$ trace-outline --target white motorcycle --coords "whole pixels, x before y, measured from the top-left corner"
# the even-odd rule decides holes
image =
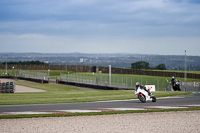
[[[139,100],[144,103],[147,101],[149,101],[156,102],[156,97],[153,95],[149,96],[147,91],[145,91],[145,90],[140,88],[139,86],[136,92],[135,90],[135,93]]]

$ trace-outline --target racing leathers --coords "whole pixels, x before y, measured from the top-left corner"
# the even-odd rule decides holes
[[[145,87],[146,86],[141,85],[137,86],[136,85],[136,90],[135,90],[136,92],[139,86],[140,88],[145,90],[148,94],[150,96],[152,96],[150,90]]]

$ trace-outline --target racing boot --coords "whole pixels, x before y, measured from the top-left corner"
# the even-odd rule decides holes
[[[150,98],[153,98],[154,96],[151,92]]]
[[[154,96],[149,90],[148,92],[148,96],[149,94],[150,98],[154,97]]]

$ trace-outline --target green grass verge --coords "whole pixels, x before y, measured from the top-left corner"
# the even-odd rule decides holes
[[[133,90],[95,90],[84,88],[82,88],[71,86],[56,84],[43,84],[37,83],[20,80],[16,82],[16,84],[33,88],[42,89],[42,90],[46,90],[46,92],[22,93],[4,93],[0,94],[0,105],[7,105],[28,104],[40,104],[59,103],[67,103],[84,102],[101,101],[114,100],[135,99],[136,99],[136,95],[135,95]],[[169,96],[188,95],[193,93],[191,92],[184,92],[164,91],[157,91],[153,93],[156,97],[165,97]]]
[[[154,71],[169,72],[174,72],[181,73],[185,73],[185,71],[171,70],[151,70]],[[198,74],[200,74],[200,71],[187,71],[187,73]]]
[[[200,110],[200,107],[192,107],[194,108],[190,108],[174,109],[161,109],[145,110],[135,110],[129,111],[131,110],[127,111],[115,111],[99,112],[83,113],[73,113],[57,114],[45,114],[29,115],[4,115],[0,116],[0,119],[12,119],[27,118],[31,118],[48,117],[62,117],[79,116],[84,116],[101,115],[105,115],[122,114],[138,113],[142,113],[159,112],[164,112],[181,111],[191,111]]]
[[[67,74],[68,72],[72,73],[76,73],[75,72],[63,70],[50,70],[50,76],[60,76],[60,72],[61,73]],[[154,71],[169,72],[174,72],[183,73],[186,71],[171,70],[151,70]],[[26,70],[24,71],[37,72],[48,73],[48,70]],[[14,71],[14,73],[18,72],[18,70],[14,70],[8,69],[8,71],[7,69],[8,73],[12,74]],[[200,74],[200,71],[187,71],[187,73]],[[5,73],[5,69],[0,69],[1,75],[4,71]],[[148,71],[150,71],[149,69]]]

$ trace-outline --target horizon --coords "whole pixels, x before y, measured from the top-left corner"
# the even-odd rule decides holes
[[[104,55],[108,54],[109,55],[118,55],[116,54],[123,55],[145,55],[160,56],[185,56],[185,54],[181,55],[169,55],[155,54],[149,54],[135,53],[84,53],[78,52],[64,53],[46,53],[42,52],[44,53],[38,52],[0,52],[0,54],[31,54],[29,53],[34,54],[92,54],[96,55],[94,54]],[[187,55],[186,53],[186,56],[200,56],[200,55]]]

